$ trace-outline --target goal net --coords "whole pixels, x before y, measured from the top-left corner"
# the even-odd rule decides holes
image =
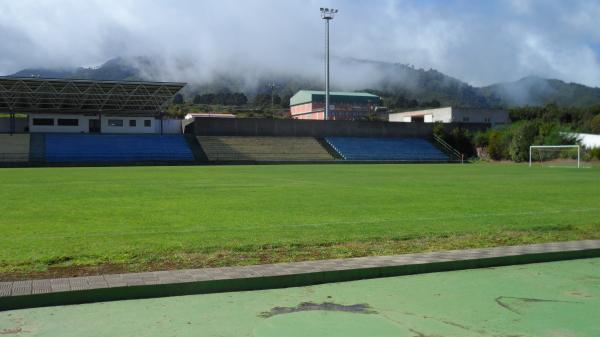
[[[535,166],[558,167],[566,167],[581,168],[581,149],[579,145],[536,145],[534,146],[530,146],[529,161],[529,166],[531,167]]]

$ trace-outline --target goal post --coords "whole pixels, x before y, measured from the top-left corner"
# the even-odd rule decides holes
[[[572,161],[576,161],[576,167],[581,168],[581,149],[580,145],[531,145],[529,151],[529,167],[532,167],[534,162],[538,161],[543,164],[545,162],[558,162],[558,163],[570,160]]]

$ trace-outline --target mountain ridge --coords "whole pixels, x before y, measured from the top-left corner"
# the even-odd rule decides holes
[[[587,106],[600,103],[600,88],[589,87],[578,83],[569,83],[556,79],[547,79],[535,76],[528,76],[518,80],[477,87],[433,69],[419,69],[406,64],[348,58],[339,58],[334,60],[340,69],[351,72],[357,69],[371,78],[362,78],[361,84],[345,84],[342,89],[351,91],[368,90],[376,92],[385,97],[415,99],[422,102],[437,101],[444,105],[491,108],[496,107],[534,106],[552,103],[561,106]],[[264,74],[259,75],[252,85],[248,85],[242,75],[232,74],[219,74],[208,81],[191,82],[184,91],[184,95],[190,97],[200,93],[211,93],[240,91],[251,97],[263,93],[270,93],[271,84],[275,83],[275,93],[287,98],[300,89],[318,89],[323,87],[322,80],[300,75],[284,74]],[[37,76],[42,77],[105,80],[157,80],[161,63],[146,57],[139,57],[128,59],[118,57],[109,60],[98,67],[84,67],[56,69],[40,68],[30,68],[19,71],[10,76],[26,77]],[[178,81],[177,77],[169,80]]]

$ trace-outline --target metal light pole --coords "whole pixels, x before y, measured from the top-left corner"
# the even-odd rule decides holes
[[[329,82],[330,71],[329,58],[329,21],[333,19],[335,14],[339,11],[336,9],[320,8],[321,14],[322,19],[325,20],[325,27],[326,25],[325,35],[326,62],[325,90],[325,102],[324,119],[327,120],[329,119],[329,95],[330,91]]]

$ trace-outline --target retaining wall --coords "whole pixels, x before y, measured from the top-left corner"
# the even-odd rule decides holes
[[[402,123],[375,121],[330,121],[308,120],[282,119],[238,118],[233,119],[217,118],[199,118],[185,126],[185,133],[201,136],[267,136],[290,137],[316,137],[339,136],[366,137],[431,137],[433,130],[433,123]],[[457,127],[462,127],[472,131],[489,129],[489,124],[477,124],[454,123],[444,125],[448,130]]]

